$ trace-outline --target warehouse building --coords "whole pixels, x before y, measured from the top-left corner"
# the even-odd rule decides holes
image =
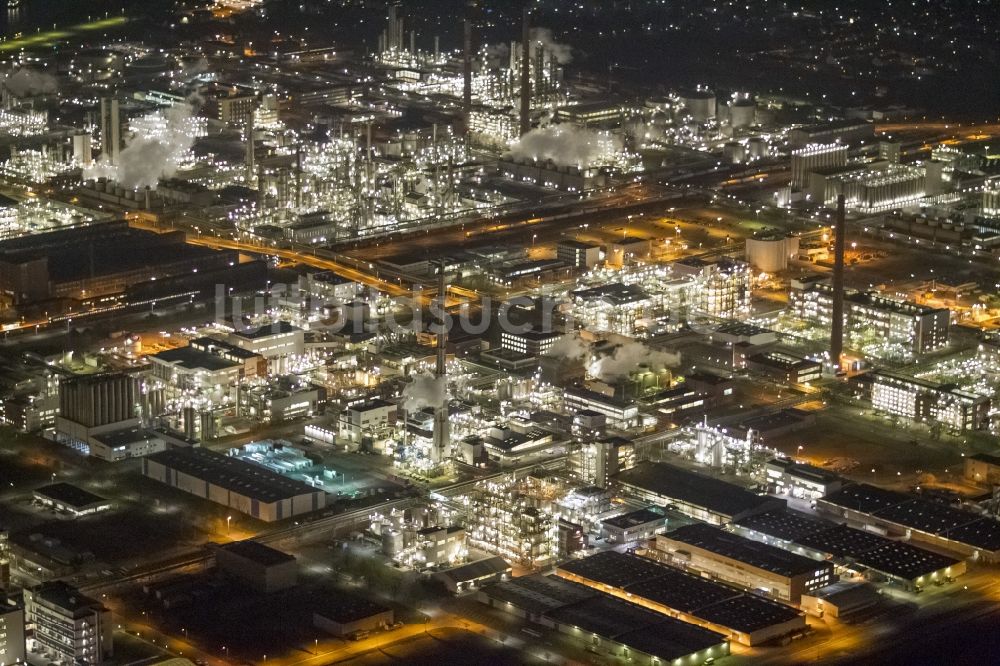
[[[61,512],[77,517],[93,514],[110,509],[112,504],[110,500],[105,499],[76,486],[66,483],[56,483],[36,489],[33,493],[33,499],[37,502]]]
[[[802,597],[801,606],[808,614],[820,617],[828,616],[835,618],[841,618],[873,607],[879,604],[882,599],[878,593],[871,585],[864,583],[841,581],[806,595]]]
[[[560,577],[589,586],[595,589],[722,634],[739,643],[751,646],[803,632],[806,627],[804,615],[789,606],[654,561],[637,555],[605,551],[592,556],[563,563],[555,571]]]
[[[755,494],[736,485],[665,463],[644,462],[613,477],[626,493],[645,502],[674,509],[694,519],[717,525],[725,524],[743,517],[785,507],[785,500]]]
[[[798,604],[802,595],[828,585],[836,580],[832,563],[817,560],[743,537],[720,528],[698,523],[687,525],[657,536],[655,547],[656,554],[670,564],[690,569],[747,589],[761,592],[778,600]]]
[[[180,490],[217,503],[266,522],[271,522],[304,514],[324,508],[326,504],[326,493],[306,484],[274,473],[260,466],[205,449],[196,447],[184,449],[172,449],[143,458],[142,470],[145,476]]]
[[[216,548],[215,553],[216,566],[221,573],[235,579],[259,592],[267,594],[295,586],[297,582],[297,563],[295,557],[252,540],[244,540],[221,545]]]
[[[534,575],[518,578],[486,588],[478,593],[479,600],[490,606],[558,630],[585,643],[599,653],[628,660],[633,663],[655,665],[701,663],[710,658],[719,658],[729,654],[728,642],[723,635],[676,619],[557,576]]]
[[[314,595],[321,607],[313,611],[313,622],[315,627],[338,637],[346,637],[384,628],[394,624],[394,613],[392,609],[362,598],[332,590],[326,593]]]
[[[960,554],[965,557],[992,563],[1000,561],[1000,522],[993,518],[902,493],[883,489],[866,484],[854,484],[817,501],[817,509],[822,513],[861,525],[868,529],[880,530],[891,536],[902,536],[914,541]]]
[[[807,556],[831,561],[844,570],[876,582],[888,582],[910,590],[918,589],[930,583],[947,581],[965,573],[967,567],[963,561],[934,552],[911,542],[893,540],[872,532],[833,523],[790,511],[782,511],[756,515],[742,520],[736,526],[737,531],[745,536]]]

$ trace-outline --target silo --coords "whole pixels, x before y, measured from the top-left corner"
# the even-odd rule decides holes
[[[404,537],[402,532],[388,527],[383,527],[381,535],[382,541],[382,550],[383,554],[390,558],[395,557],[404,549]]]
[[[714,92],[705,88],[701,88],[686,92],[681,95],[681,101],[690,116],[697,122],[705,122],[716,116],[716,97]]]
[[[730,124],[734,130],[748,127],[754,124],[756,120],[756,101],[750,98],[740,98],[731,102],[729,106]]]
[[[761,159],[767,156],[767,144],[763,138],[759,137],[752,137],[747,141],[748,157],[751,159]]]
[[[723,150],[723,157],[725,162],[732,164],[738,164],[744,162],[746,157],[746,152],[743,144],[735,141],[724,143]]]

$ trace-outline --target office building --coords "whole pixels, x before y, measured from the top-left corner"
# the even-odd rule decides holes
[[[944,384],[884,370],[875,370],[858,378],[859,395],[871,402],[873,408],[886,414],[942,426],[953,432],[962,432],[985,429],[989,424],[989,415],[992,402],[991,397],[964,390],[953,384]]]
[[[24,595],[26,625],[33,633],[28,645],[29,652],[48,662],[66,666],[97,666],[113,656],[113,628],[111,611],[96,600],[81,594],[77,589],[62,581],[54,581],[32,588],[26,589]]]
[[[749,539],[717,527],[695,523],[656,536],[655,553],[670,564],[691,570],[782,601],[798,604],[802,594],[821,588],[836,581],[832,563],[817,560]]]
[[[839,490],[843,484],[843,478],[838,475],[818,467],[803,463],[799,463],[787,458],[775,458],[766,463],[764,471],[769,491],[781,495],[789,495],[797,498],[813,500]]]
[[[639,414],[637,404],[629,400],[622,399],[585,388],[575,386],[566,388],[563,393],[565,409],[572,414],[584,411],[596,412],[605,415],[609,424],[615,427],[626,429],[638,425]]]
[[[555,342],[563,337],[564,333],[553,331],[528,330],[523,332],[511,332],[505,331],[501,332],[501,348],[536,357],[546,354]]]
[[[589,269],[597,265],[601,259],[601,251],[600,246],[573,240],[564,240],[557,243],[556,253],[556,258],[561,261],[566,265],[576,268]]]
[[[17,663],[27,663],[25,632],[25,609],[0,594],[0,665],[6,666]]]

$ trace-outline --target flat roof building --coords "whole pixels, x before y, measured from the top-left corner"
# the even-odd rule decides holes
[[[703,661],[711,657],[718,658],[729,654],[728,642],[722,634],[676,619],[557,576],[537,574],[518,578],[484,588],[478,595],[479,600],[493,607],[558,630],[584,642],[601,653],[624,658],[639,664],[682,664],[688,660]]]
[[[836,580],[831,563],[817,560],[743,537],[716,527],[703,524],[689,524],[656,537],[656,552],[673,564],[698,571],[749,590],[760,591],[776,599],[797,604],[803,594],[828,585]]]
[[[966,572],[965,562],[924,548],[915,543],[890,539],[870,531],[858,529],[790,511],[779,511],[752,516],[738,522],[736,529],[739,533],[756,540],[814,558],[829,560],[841,567],[875,581],[890,582],[907,589],[917,589],[931,582],[953,579]]]
[[[608,543],[619,544],[633,544],[647,541],[665,528],[668,520],[663,510],[654,507],[641,509],[610,518],[601,521],[602,532]]]
[[[728,523],[743,517],[784,507],[785,500],[755,494],[736,485],[665,463],[644,462],[615,476],[615,481],[628,493],[650,503],[673,508],[690,517],[706,522],[719,525]]]
[[[787,458],[776,458],[767,462],[764,469],[769,490],[777,494],[786,494],[794,497],[812,500],[840,490],[843,484],[843,478],[836,474],[824,469],[809,464],[799,463]]]
[[[965,557],[991,562],[1000,562],[1000,522],[993,518],[906,494],[883,489],[866,484],[853,484],[817,501],[817,508],[820,512],[894,535],[904,536],[912,540],[960,554]]]
[[[634,554],[605,551],[586,558],[571,560],[557,566],[556,573],[561,577],[626,600],[637,602],[649,608],[722,634],[745,645],[754,645],[805,630],[805,616],[786,605],[684,571]]]
[[[33,493],[34,500],[61,512],[67,513],[76,517],[100,512],[111,508],[111,502],[105,499],[76,486],[66,483],[56,483],[36,489]]]
[[[256,590],[266,594],[293,587],[297,581],[297,565],[295,557],[253,540],[243,540],[220,545],[215,550],[216,565],[222,573],[238,580]]]
[[[110,610],[97,601],[80,593],[77,589],[62,581],[54,581],[24,590],[26,626],[33,629],[33,637],[29,644],[29,652],[62,666],[97,665],[106,662],[113,654],[113,626]]]
[[[204,448],[171,449],[144,458],[142,469],[145,476],[180,490],[217,503],[258,519],[269,522],[297,516],[324,508],[326,504],[326,493],[309,485],[274,473],[260,466],[205,449]]]

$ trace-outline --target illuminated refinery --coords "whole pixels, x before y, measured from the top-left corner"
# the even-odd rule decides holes
[[[214,0],[179,3],[10,0],[0,53],[0,666],[433,664],[995,664],[1000,572],[1000,112],[995,76],[1000,8],[986,1],[791,3],[432,0]]]

